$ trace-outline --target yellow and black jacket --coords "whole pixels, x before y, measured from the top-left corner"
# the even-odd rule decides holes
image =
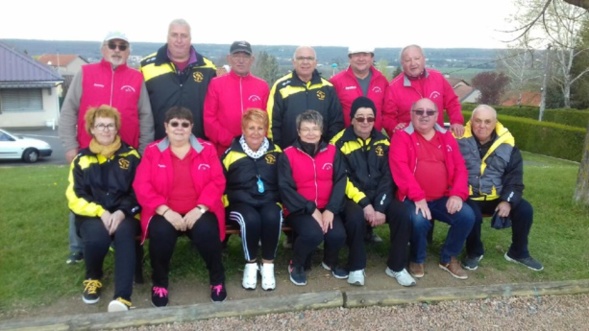
[[[120,209],[127,217],[139,213],[140,208],[135,196],[132,185],[140,159],[139,152],[122,142],[121,148],[109,159],[101,155],[94,154],[87,148],[80,151],[71,164],[69,178],[69,183],[66,192],[69,208],[74,214],[89,217],[100,217],[105,210],[112,212]]]
[[[344,157],[348,179],[345,192],[347,197],[357,203],[363,208],[371,203],[375,210],[384,213],[393,199],[396,188],[391,173],[388,161],[388,156],[390,143],[387,137],[383,134],[373,129],[370,137],[366,141],[359,137],[354,133],[352,125],[340,132],[330,141],[340,150]]]

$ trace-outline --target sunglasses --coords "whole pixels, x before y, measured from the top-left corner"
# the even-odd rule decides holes
[[[421,116],[433,116],[438,111],[430,109],[423,110],[425,109],[414,109],[416,110],[412,110],[416,115]]]
[[[366,122],[371,123],[375,121],[375,117],[354,117],[354,118],[357,122],[362,123]]]
[[[119,50],[122,51],[126,51],[128,46],[129,45],[123,44],[108,43],[108,47],[110,50],[114,50],[118,47]]]
[[[179,125],[183,128],[188,128],[191,124],[188,122],[184,122],[173,121],[169,122],[169,124],[170,126],[175,128],[179,126]]]

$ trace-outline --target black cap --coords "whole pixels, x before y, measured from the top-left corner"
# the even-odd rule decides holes
[[[252,51],[250,43],[246,41],[234,41],[230,48],[230,54],[233,54],[239,52],[243,52],[249,55],[252,55]]]
[[[350,114],[352,119],[354,118],[355,114],[359,108],[371,108],[373,111],[375,118],[376,116],[376,107],[373,101],[367,97],[361,96],[354,100],[351,106],[351,109]]]

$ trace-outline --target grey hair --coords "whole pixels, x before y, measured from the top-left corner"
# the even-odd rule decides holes
[[[408,45],[403,48],[400,53],[399,58],[400,63],[404,62],[403,61],[403,56],[404,54],[408,49],[415,48],[419,50],[423,57],[425,57],[425,54],[421,46],[414,44],[410,44],[412,45]]]
[[[315,110],[309,109],[297,115],[296,120],[297,132],[300,128],[300,126],[302,122],[309,122],[319,126],[320,130],[323,131],[323,117],[319,112]]]
[[[189,36],[191,36],[191,29],[190,25],[186,20],[181,18],[178,18],[171,21],[168,28],[168,32],[169,34],[170,27],[175,25],[182,26],[186,26],[188,29]]]
[[[413,110],[416,104],[422,100],[427,100],[431,101],[432,105],[433,103],[434,109],[434,110],[438,111],[438,108],[435,102],[434,103],[431,99],[427,98],[422,98],[418,100],[413,103],[412,102],[411,109],[412,110]]]
[[[480,104],[474,109],[471,115],[471,118],[474,117],[475,113],[479,110],[485,109],[491,111],[492,115],[493,115],[493,119],[497,120],[497,111],[492,107],[486,104]]]
[[[296,58],[297,52],[302,49],[310,49],[313,53],[313,55],[316,59],[317,57],[316,52],[313,47],[309,46],[298,46],[293,54],[293,56],[292,60],[295,60]]]

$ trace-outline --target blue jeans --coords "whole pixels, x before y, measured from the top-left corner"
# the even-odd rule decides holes
[[[431,221],[423,217],[421,213],[416,214],[416,207],[413,201],[407,199],[403,202],[411,214],[412,232],[410,243],[410,260],[415,263],[424,263],[426,257],[427,239],[427,235],[431,227],[434,219],[447,223],[450,227],[440,255],[440,263],[444,264],[449,262],[452,257],[457,257],[461,251],[467,237],[473,226],[475,218],[474,213],[468,204],[464,203],[461,210],[453,214],[447,213],[446,205],[449,197],[445,197],[428,202],[428,206],[431,212],[432,217]]]
[[[84,245],[82,239],[78,233],[75,223],[75,217],[74,213],[70,211],[69,214],[68,218],[69,226],[69,243],[70,253],[82,253],[84,249]]]

